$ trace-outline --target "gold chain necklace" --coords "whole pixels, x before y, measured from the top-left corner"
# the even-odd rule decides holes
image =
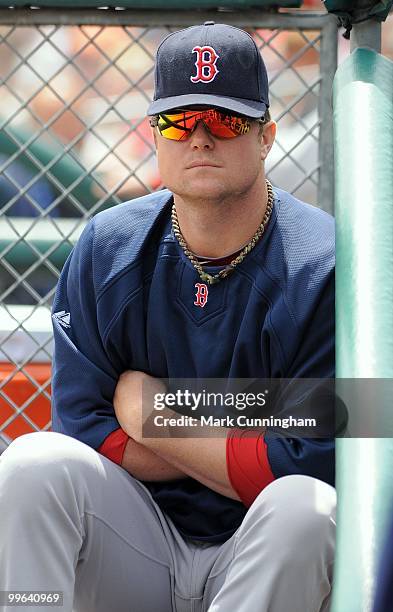
[[[273,207],[274,197],[273,189],[271,184],[266,178],[266,183],[268,194],[266,210],[262,221],[254,235],[245,247],[241,251],[238,256],[231,261],[225,268],[216,274],[212,275],[204,271],[200,263],[194,254],[189,248],[181,232],[178,220],[175,204],[172,207],[171,217],[174,234],[184,252],[198,273],[202,281],[210,285],[217,283],[222,279],[228,276],[244,259],[248,253],[252,250],[264,233],[266,226],[270,218]]]

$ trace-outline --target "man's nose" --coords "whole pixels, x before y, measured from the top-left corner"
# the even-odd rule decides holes
[[[202,121],[198,121],[197,125],[190,138],[192,147],[196,149],[212,149],[214,146],[214,139],[210,132],[206,127]]]

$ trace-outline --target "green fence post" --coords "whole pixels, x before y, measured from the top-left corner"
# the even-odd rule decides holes
[[[336,275],[337,361],[337,378],[393,378],[393,63],[371,49],[359,48],[338,68],[334,84],[334,112],[336,180],[336,237],[337,271]],[[342,439],[337,441],[338,532],[334,582],[332,612],[370,612],[372,608],[379,555],[388,517],[393,510],[393,439],[375,438]]]

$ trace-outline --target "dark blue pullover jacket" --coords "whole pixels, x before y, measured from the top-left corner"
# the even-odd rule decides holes
[[[53,368],[53,430],[69,435],[97,449],[111,432],[119,428],[112,404],[117,379],[124,370],[139,370],[160,378],[334,378],[334,222],[332,217],[278,189],[274,189],[275,197],[272,215],[264,236],[253,250],[228,278],[209,288],[209,300],[203,308],[195,306],[195,283],[201,280],[172,233],[170,217],[172,194],[165,190],[117,206],[98,214],[88,223],[62,271],[53,306],[55,348]],[[237,529],[247,509],[242,504],[218,494],[191,478],[173,482],[145,483],[160,506],[172,519],[183,534],[201,540],[224,541]],[[298,473],[311,475],[332,484],[334,480],[334,442],[329,439],[301,439],[279,436],[267,431],[265,437],[269,462],[275,477]]]

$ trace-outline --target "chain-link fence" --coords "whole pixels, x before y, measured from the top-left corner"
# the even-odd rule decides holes
[[[332,81],[336,67],[337,29],[334,20],[326,15],[298,13],[222,12],[218,14],[196,12],[68,11],[42,10],[0,10],[0,301],[0,437],[6,440],[26,432],[50,428],[50,364],[52,349],[50,306],[62,265],[88,218],[101,209],[159,188],[161,183],[155,161],[152,138],[145,112],[153,91],[153,66],[155,49],[162,38],[170,31],[210,19],[243,27],[249,31],[259,46],[269,70],[272,117],[278,122],[278,137],[268,161],[268,175],[272,183],[332,212],[333,202],[333,159],[330,99]]]

